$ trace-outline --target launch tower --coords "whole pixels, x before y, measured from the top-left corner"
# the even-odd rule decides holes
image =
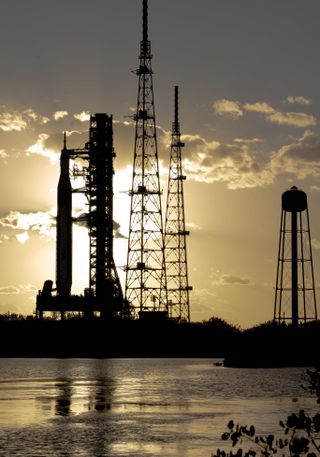
[[[148,0],[143,0],[143,34],[140,46],[139,67],[136,72],[139,79],[137,105],[135,116],[135,137],[132,187],[130,192],[131,200],[128,247],[126,274],[126,298],[131,308],[133,317],[142,316],[144,312],[167,312],[166,281],[164,258],[164,242],[162,216],[156,129],[153,88],[151,44],[148,38]]]
[[[291,322],[293,326],[298,326],[299,322],[306,322],[312,320],[317,320],[317,312],[314,277],[309,218],[307,196],[303,191],[294,186],[282,194],[282,207],[280,227],[280,235],[275,295],[274,314],[274,320],[279,322],[287,321]]]
[[[52,289],[53,281],[46,280],[43,289],[37,296],[37,306],[36,311],[37,317],[42,318],[45,311],[60,312],[62,319],[66,312],[78,313],[85,317],[93,317],[98,315],[102,318],[124,317],[127,313],[120,283],[113,257],[113,158],[114,158],[112,117],[104,113],[98,113],[90,116],[89,140],[83,149],[67,149],[65,136],[64,145],[60,159],[60,175],[57,193],[56,289]],[[89,237],[89,287],[85,289],[84,295],[71,295],[72,274],[72,194],[80,192],[86,194],[88,205],[88,211],[82,219],[87,223]],[[84,166],[73,168],[73,177],[82,177],[85,183],[85,187],[72,189],[70,181],[70,174],[69,163],[71,159],[76,163],[79,158]],[[83,246],[77,246],[76,249],[83,249]]]
[[[90,116],[89,145],[89,156],[88,167],[83,170],[86,181],[85,193],[87,197],[89,209],[88,220],[90,247],[89,259],[90,271],[90,280],[89,284],[90,292],[95,296],[98,303],[110,302],[101,308],[102,317],[110,317],[116,312],[120,311],[123,300],[122,291],[113,256],[113,177],[114,173],[113,162],[115,155],[113,147],[113,139],[112,116],[101,113]]]
[[[184,144],[181,140],[179,117],[179,109],[178,86],[175,86],[174,99],[175,100],[174,121],[172,124],[171,147],[170,161],[168,183],[165,225],[165,255],[168,301],[168,309],[170,317],[180,320],[190,321],[189,291],[192,290],[188,282],[187,256],[186,239],[190,232],[186,230],[185,219],[184,198],[183,183],[186,178],[183,174],[181,152]]]

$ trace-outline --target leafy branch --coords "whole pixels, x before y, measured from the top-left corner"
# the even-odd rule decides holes
[[[286,422],[280,421],[280,425],[283,429],[285,438],[277,438],[271,434],[264,436],[257,435],[254,425],[249,426],[235,425],[232,419],[227,425],[228,430],[222,434],[221,438],[225,441],[231,441],[233,448],[244,443],[249,443],[250,448],[246,451],[240,447],[233,451],[227,451],[218,449],[211,457],[255,457],[258,455],[265,457],[271,457],[277,454],[282,456],[289,455],[292,457],[320,457],[320,441],[319,437],[320,431],[320,412],[311,417],[306,414],[304,410],[300,410],[298,414],[294,413],[287,417]],[[318,368],[315,371],[307,370],[310,379],[309,392],[317,394],[317,402],[320,403],[320,372]]]

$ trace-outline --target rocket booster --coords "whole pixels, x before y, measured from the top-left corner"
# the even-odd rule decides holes
[[[57,201],[56,250],[56,278],[57,294],[65,296],[70,295],[72,282],[72,190],[69,173],[69,154],[66,148],[66,142],[64,142],[64,148],[61,152],[60,161],[60,176],[57,191]]]

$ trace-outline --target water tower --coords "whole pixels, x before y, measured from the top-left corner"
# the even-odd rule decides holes
[[[274,320],[279,322],[287,321],[291,322],[293,326],[312,320],[317,320],[317,313],[312,252],[307,197],[306,193],[294,186],[282,194],[282,206],[280,228],[280,234],[276,282],[274,312]]]

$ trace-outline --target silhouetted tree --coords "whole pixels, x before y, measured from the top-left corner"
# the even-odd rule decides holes
[[[25,316],[21,315],[23,314],[12,313],[8,311],[9,312],[3,313],[5,314],[0,314],[0,320],[8,321],[25,320]]]
[[[211,317],[209,320],[204,322],[205,325],[210,327],[211,328],[221,332],[237,333],[241,331],[240,330],[239,328],[231,324],[220,318],[216,317]]]
[[[245,450],[240,447],[235,450],[227,452],[219,449],[210,457],[254,457],[258,455],[265,457],[270,457],[276,455],[284,456],[287,450],[291,457],[316,457],[320,455],[320,413],[316,413],[313,417],[306,414],[304,410],[300,410],[298,414],[294,413],[287,417],[286,422],[280,421],[280,425],[283,429],[285,438],[278,438],[271,434],[264,436],[257,435],[254,425],[249,426],[235,425],[232,419],[227,425],[228,430],[221,435],[222,440],[231,441],[234,448],[245,441],[249,444],[249,449]],[[314,370],[307,370],[310,384],[307,388],[311,393],[316,394],[317,398],[317,403],[320,403],[320,370],[318,368]]]

